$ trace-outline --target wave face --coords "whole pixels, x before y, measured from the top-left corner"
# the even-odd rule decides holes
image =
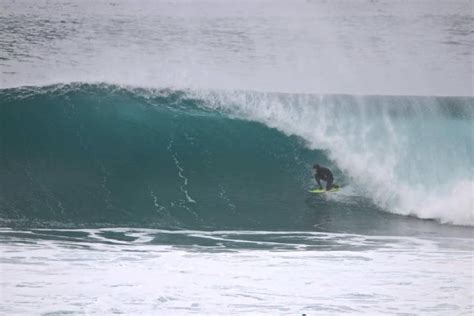
[[[363,223],[369,218],[384,220],[389,214],[382,211],[437,220],[443,223],[473,225],[473,98],[447,97],[392,97],[261,93],[251,92],[181,91],[126,88],[110,85],[70,84],[0,90],[0,179],[2,190],[0,197],[0,215],[4,223],[26,225],[116,225],[156,227],[293,229],[303,229],[324,223],[326,229],[336,226],[343,230],[351,212],[356,212],[351,221]],[[310,196],[306,191],[313,183],[310,168],[315,161],[333,168],[337,181],[346,185],[340,194],[327,197]]]

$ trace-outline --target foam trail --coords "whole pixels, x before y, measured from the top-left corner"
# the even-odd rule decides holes
[[[186,189],[187,188],[189,179],[185,177],[183,173],[184,169],[181,165],[177,157],[177,153],[172,153],[172,157],[176,167],[178,170],[178,177],[182,179],[183,179],[183,183],[180,187],[181,192],[183,192],[185,196],[187,201],[190,203],[196,203],[196,201],[191,197]],[[168,151],[172,152],[171,151],[172,145],[172,141],[171,141],[168,147]]]

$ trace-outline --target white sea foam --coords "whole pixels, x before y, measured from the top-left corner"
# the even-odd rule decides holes
[[[0,234],[2,240],[0,268],[2,272],[2,301],[0,314],[81,314],[154,314],[167,315],[186,314],[227,315],[270,315],[281,314],[302,315],[321,315],[347,313],[358,315],[393,313],[438,314],[436,315],[472,313],[472,239],[425,239],[398,237],[293,232],[248,232],[281,242],[279,238],[287,236],[294,243],[298,241],[303,248],[272,250],[234,248],[188,246],[154,245],[149,243],[163,233],[196,239],[221,237],[228,240],[245,238],[245,232],[232,232],[164,231],[125,229],[51,231],[31,232],[32,239],[25,239],[24,232],[3,229]],[[122,233],[128,237],[140,237],[130,242],[106,238],[106,232]],[[88,233],[88,237],[58,240],[58,232],[69,233]],[[306,247],[312,240],[316,245],[327,244],[328,248],[310,251]],[[464,250],[462,245],[471,245]]]

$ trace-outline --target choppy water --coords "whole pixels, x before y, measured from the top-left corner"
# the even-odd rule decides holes
[[[66,0],[48,1],[5,1],[0,1],[0,83],[2,87],[25,85],[41,85],[61,82],[86,81],[115,83],[157,87],[194,88],[325,93],[472,96],[472,68],[473,32],[472,1],[467,0],[375,1],[358,0],[352,1],[269,1],[265,0],[249,1],[132,1],[124,0],[79,2]]]
[[[23,313],[74,314],[233,314],[297,314],[321,315],[346,313],[355,314],[470,314],[472,310],[472,239],[387,237],[311,232],[225,231],[208,232],[198,231],[173,231],[115,228],[111,229],[50,230],[28,230],[20,232],[8,229],[1,229],[2,251],[2,305],[0,312],[7,314]]]

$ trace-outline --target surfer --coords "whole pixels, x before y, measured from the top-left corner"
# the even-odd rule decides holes
[[[314,175],[316,181],[319,186],[320,190],[322,187],[320,180],[322,180],[326,181],[326,191],[329,191],[333,186],[333,182],[334,180],[332,172],[327,168],[323,167],[318,164],[314,164],[316,165],[313,165]]]

